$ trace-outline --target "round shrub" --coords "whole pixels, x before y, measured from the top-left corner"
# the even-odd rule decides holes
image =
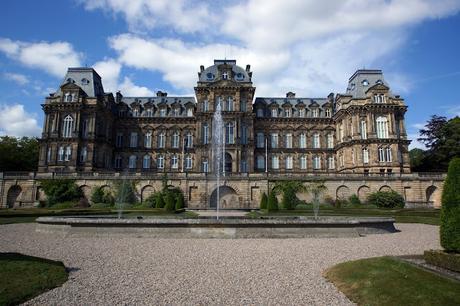
[[[394,191],[378,191],[380,192],[375,192],[369,195],[368,199],[368,203],[372,205],[374,205],[380,208],[403,208],[405,204],[404,198],[401,195]]]
[[[311,205],[305,204],[297,204],[295,208],[297,210],[307,210],[311,209]]]
[[[267,206],[268,198],[265,192],[264,192],[261,197],[260,205],[260,209],[267,209]]]
[[[460,158],[455,158],[450,161],[447,177],[444,183],[442,197],[440,236],[441,244],[446,251],[460,253],[460,192],[459,194],[460,186]]]
[[[163,194],[161,192],[157,192],[154,194],[155,200],[155,208],[164,208],[165,204],[163,198]]]
[[[357,206],[362,205],[362,203],[358,196],[355,194],[354,194],[349,197],[349,203],[353,206]]]

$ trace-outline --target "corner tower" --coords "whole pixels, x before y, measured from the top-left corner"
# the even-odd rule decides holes
[[[197,123],[197,133],[199,137],[197,147],[197,158],[210,167],[212,166],[211,144],[212,118],[216,107],[220,102],[225,128],[225,143],[226,147],[225,162],[225,172],[230,173],[249,173],[253,168],[253,156],[254,148],[252,103],[255,91],[252,82],[252,73],[248,64],[245,69],[236,65],[236,60],[214,60],[214,65],[207,68],[200,66],[197,85],[194,89],[197,100],[197,109],[196,113]]]

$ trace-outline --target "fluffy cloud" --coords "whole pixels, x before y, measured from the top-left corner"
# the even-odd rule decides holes
[[[199,3],[196,1],[174,0],[157,0],[153,1],[149,0],[81,0],[78,2],[82,3],[87,10],[101,9],[107,12],[113,13],[116,15],[121,14],[129,26],[131,30],[135,31],[157,27],[163,27],[167,26],[179,32],[186,33],[191,33],[207,29],[213,18],[209,11],[206,3]]]
[[[68,67],[80,66],[82,55],[75,51],[70,43],[66,42],[42,42],[34,43],[19,41],[14,41],[4,38],[0,38],[0,51],[7,55],[9,57],[28,67],[41,69],[57,77],[63,77]]]
[[[126,77],[124,77],[124,81],[119,85],[119,87],[124,96],[135,96],[139,97],[152,96],[154,95],[153,91],[152,91],[146,87],[140,86],[135,85],[131,80],[130,78]]]
[[[24,85],[28,83],[29,83],[29,81],[27,77],[25,75],[17,73],[7,73],[9,72],[3,74],[3,75],[5,79],[13,81],[20,85]]]
[[[24,136],[39,136],[41,132],[41,129],[38,125],[36,117],[36,114],[32,114],[25,111],[24,106],[21,104],[8,105],[0,104],[0,135],[6,135],[19,137]]]

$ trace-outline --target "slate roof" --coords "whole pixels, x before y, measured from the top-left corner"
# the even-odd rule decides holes
[[[327,98],[291,98],[271,97],[257,97],[254,104],[260,103],[264,103],[267,105],[269,105],[274,102],[278,104],[280,107],[286,103],[287,103],[291,104],[294,108],[297,104],[303,103],[307,108],[311,103],[316,103],[320,106],[324,105],[325,103],[330,102]]]
[[[143,105],[149,102],[155,105],[156,106],[161,103],[166,103],[167,105],[171,105],[177,102],[178,103],[182,105],[184,105],[188,103],[196,104],[195,97],[172,97],[174,96],[168,97],[163,97],[165,96],[159,97],[155,96],[153,97],[122,97],[121,101],[127,104],[127,105],[131,105],[132,103],[137,102]]]
[[[57,91],[58,94],[62,94],[60,88],[63,85],[69,83],[73,83],[77,85],[90,97],[94,97],[104,95],[104,91],[102,83],[101,78],[97,72],[93,68],[81,67],[77,67],[73,68],[69,68],[66,74]]]
[[[242,82],[251,82],[251,78],[247,71],[241,67],[236,65],[236,60],[228,60],[214,60],[214,65],[207,68],[203,71],[199,73],[199,82],[214,82],[221,79],[221,76],[218,70],[218,66],[224,64],[231,65],[234,76],[233,81]]]
[[[385,80],[383,75],[382,70],[377,70],[359,69],[350,77],[346,91],[346,95],[350,95],[354,98],[366,98],[366,91],[371,87],[379,83],[389,87],[388,83]]]

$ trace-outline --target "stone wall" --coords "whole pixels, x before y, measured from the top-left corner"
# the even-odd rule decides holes
[[[307,186],[311,181],[323,180],[328,190],[323,196],[333,200],[340,199],[345,199],[354,194],[364,201],[369,193],[381,190],[394,190],[402,195],[405,199],[408,207],[416,207],[425,206],[439,208],[443,182],[445,178],[445,174],[436,174],[426,175],[414,173],[394,176],[365,176],[353,174],[341,175],[309,175],[293,174],[289,176],[278,176],[271,174],[232,175],[221,178],[220,187],[222,196],[221,207],[229,209],[251,209],[258,208],[262,193],[267,192],[278,180],[302,180]],[[0,173],[0,207],[32,207],[47,199],[40,187],[40,179],[58,177],[51,174],[21,173]],[[134,173],[124,178],[118,173],[104,174],[94,173],[90,175],[78,175],[58,176],[62,178],[73,178],[88,200],[95,187],[102,187],[112,191],[115,180],[124,179],[135,180],[138,201],[143,201],[152,193],[162,189],[162,177],[158,174],[150,174]],[[168,176],[168,184],[179,188],[184,192],[186,205],[189,209],[207,209],[215,207],[215,202],[211,200],[216,198],[215,194],[217,186],[215,178],[204,174],[191,174],[182,173]],[[298,194],[299,198],[310,201],[310,194]]]

